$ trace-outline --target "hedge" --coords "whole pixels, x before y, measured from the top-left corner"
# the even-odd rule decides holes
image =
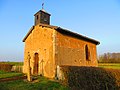
[[[65,78],[63,82],[63,84],[64,84],[68,85],[71,89],[72,90],[119,90],[120,88],[120,70],[118,69],[119,70],[110,69],[106,69],[94,67],[84,67],[68,66],[62,66],[61,69],[62,70],[64,74],[64,78]]]
[[[10,72],[12,68],[12,65],[3,63],[0,63],[0,70],[8,72]]]

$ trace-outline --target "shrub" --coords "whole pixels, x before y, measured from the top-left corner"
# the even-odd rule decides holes
[[[120,71],[118,74],[118,71],[111,70],[109,69],[110,70],[106,69],[106,70],[101,68],[91,67],[84,67],[68,66],[65,66],[61,67],[64,74],[65,79],[64,82],[66,83],[63,83],[67,85],[73,90],[118,90],[119,87],[120,89]]]
[[[110,76],[111,75],[116,79],[116,83],[120,90],[120,69],[104,69],[108,72],[110,72]]]
[[[12,68],[12,65],[3,63],[0,63],[0,70],[10,72]]]

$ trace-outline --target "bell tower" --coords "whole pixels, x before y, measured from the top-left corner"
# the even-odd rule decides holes
[[[42,9],[39,11],[34,15],[35,17],[35,25],[40,24],[38,23],[50,25],[50,16],[52,16],[43,9],[44,2],[42,5]]]

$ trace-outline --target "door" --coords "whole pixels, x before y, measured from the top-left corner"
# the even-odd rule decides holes
[[[33,73],[34,75],[38,75],[38,70],[39,64],[38,66],[39,62],[38,64],[39,60],[39,54],[37,53],[35,53],[34,62],[34,66]]]

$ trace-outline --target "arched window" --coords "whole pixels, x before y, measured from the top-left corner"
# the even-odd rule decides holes
[[[86,60],[90,60],[90,55],[89,50],[87,44],[85,47],[85,52]]]

